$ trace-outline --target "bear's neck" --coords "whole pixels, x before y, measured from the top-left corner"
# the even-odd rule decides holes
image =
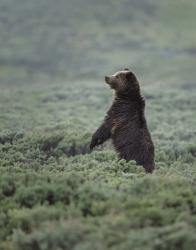
[[[141,100],[143,100],[143,96],[141,95],[140,90],[136,90],[134,91],[118,92],[115,93],[115,100],[118,101],[118,100],[120,101],[133,102],[137,102]]]
[[[117,113],[122,113],[122,108],[123,106],[123,110],[129,110],[129,114],[130,114],[130,110],[132,114],[132,117],[135,117],[135,121],[139,122],[139,123],[141,127],[145,127],[147,126],[144,114],[145,106],[145,101],[144,96],[141,95],[140,91],[136,92],[128,93],[120,93],[116,94],[113,104],[113,108],[117,111]],[[119,111],[120,109],[120,112]]]

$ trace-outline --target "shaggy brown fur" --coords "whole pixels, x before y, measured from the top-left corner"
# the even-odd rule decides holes
[[[92,149],[96,146],[101,144],[107,140],[107,139],[111,138],[115,148],[118,154],[120,159],[131,160],[135,160],[138,165],[142,165],[146,171],[152,173],[155,167],[154,158],[154,147],[147,125],[144,113],[145,105],[145,101],[143,96],[141,95],[139,83],[136,77],[132,72],[127,69],[105,77],[106,83],[110,85],[111,88],[115,90],[115,97],[113,103],[106,116],[102,124],[93,135],[91,140],[90,149]]]

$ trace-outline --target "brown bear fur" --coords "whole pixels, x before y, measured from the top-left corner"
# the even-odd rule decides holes
[[[143,96],[141,95],[139,83],[136,77],[132,72],[127,69],[118,72],[113,75],[105,77],[105,80],[115,92],[115,97],[113,103],[108,112],[102,124],[93,135],[91,140],[90,149],[92,149],[96,146],[101,144],[107,140],[107,139],[111,138],[114,146],[118,154],[120,159],[131,160],[135,160],[138,165],[142,165],[148,173],[152,173],[155,167],[154,158],[154,146],[148,129],[147,124],[144,113],[145,105],[145,101]]]

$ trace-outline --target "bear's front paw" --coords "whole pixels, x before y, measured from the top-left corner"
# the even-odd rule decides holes
[[[92,139],[90,145],[90,150],[92,150],[97,144],[97,139],[95,140],[96,139]]]
[[[95,146],[99,145],[101,141],[100,138],[96,137],[93,136],[90,144],[90,150],[92,150]]]

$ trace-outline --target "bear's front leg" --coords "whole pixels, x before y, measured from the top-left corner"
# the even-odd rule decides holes
[[[105,141],[111,137],[110,129],[108,125],[105,123],[103,123],[97,130],[93,135],[92,138],[90,145],[90,148],[91,150],[96,146],[100,145],[105,142]]]

